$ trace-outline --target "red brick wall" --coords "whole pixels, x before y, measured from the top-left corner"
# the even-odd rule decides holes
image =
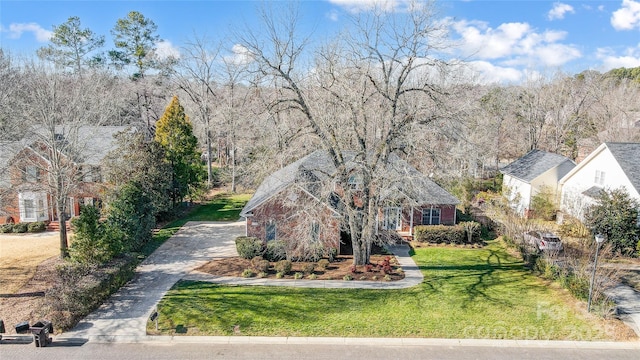
[[[302,192],[297,192],[297,197],[295,201],[287,200],[286,196],[292,192],[288,192],[284,194],[273,198],[253,210],[253,216],[247,217],[247,235],[265,240],[266,236],[266,226],[271,220],[276,222],[276,239],[294,243],[297,237],[311,235],[299,229],[308,229],[312,221],[317,221],[320,225],[319,241],[326,247],[339,248],[340,238],[340,220],[329,208],[307,194]],[[303,204],[296,207],[296,202]]]

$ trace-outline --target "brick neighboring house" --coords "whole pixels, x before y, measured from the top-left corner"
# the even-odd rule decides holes
[[[44,141],[38,140],[37,135],[33,141],[26,140],[11,143],[0,152],[2,159],[2,173],[0,177],[0,223],[45,221],[55,229],[59,219],[48,181],[51,165],[49,158],[51,150]],[[114,135],[129,129],[121,126],[83,126],[72,130],[64,128],[56,128],[56,141],[73,143],[73,153],[61,153],[62,162],[65,163],[66,172],[72,183],[67,185],[70,190],[68,203],[65,213],[67,218],[78,216],[81,204],[97,205],[100,201],[102,191],[104,187],[101,172],[102,161],[108,153],[116,147]],[[72,146],[60,146],[70,152]]]
[[[295,247],[296,239],[306,235],[314,242],[320,242],[324,248],[329,247],[339,249],[342,254],[351,248],[345,235],[341,230],[343,220],[335,194],[341,191],[342,184],[335,184],[332,174],[336,171],[326,151],[318,150],[275,172],[266,178],[243,209],[240,215],[246,218],[246,235],[269,241],[277,239],[285,241]],[[392,157],[388,169],[389,177],[388,186],[381,190],[381,206],[378,211],[377,226],[378,231],[393,231],[406,238],[412,238],[414,226],[425,224],[440,224],[453,225],[456,221],[456,206],[460,201],[396,155]],[[358,175],[354,174],[346,185],[357,191],[359,184]],[[353,159],[356,152],[344,152],[344,158]]]

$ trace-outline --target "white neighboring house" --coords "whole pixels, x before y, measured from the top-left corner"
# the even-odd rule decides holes
[[[588,206],[595,203],[595,199],[603,189],[611,189],[624,188],[632,198],[640,200],[640,143],[619,143],[607,142],[602,144],[560,180],[559,184],[561,191],[561,200],[560,207],[561,211],[583,221],[585,212]]]
[[[557,195],[558,187],[558,181],[576,166],[575,162],[568,158],[560,155],[539,150],[533,150],[501,169],[503,176],[503,193],[507,198],[512,208],[522,216],[529,218],[531,210],[531,199],[546,187],[550,190],[553,195]]]

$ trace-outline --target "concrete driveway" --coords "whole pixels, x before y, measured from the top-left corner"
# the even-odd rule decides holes
[[[146,335],[146,325],[150,315],[166,292],[181,278],[195,268],[213,259],[237,256],[234,239],[245,233],[245,222],[188,222],[139,266],[133,279],[112,296],[98,309],[89,315],[72,330],[56,338],[100,339],[104,340],[129,337],[136,338]]]

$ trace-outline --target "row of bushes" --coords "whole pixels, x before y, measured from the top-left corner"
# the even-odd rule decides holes
[[[14,224],[10,223],[1,225],[0,228],[0,233],[24,233],[28,232],[31,233],[35,233],[42,232],[46,230],[46,226],[45,222],[40,221],[38,222],[34,222],[22,223],[24,222]]]
[[[285,259],[299,261],[310,261],[315,262],[326,256],[332,262],[335,258],[337,254],[337,249],[333,248],[326,248],[319,244],[311,244],[313,245],[303,249],[299,247],[295,249],[288,249],[286,241],[280,240],[276,240],[265,242],[260,239],[254,237],[240,236],[235,239],[236,248],[240,257],[247,259],[251,259],[260,256],[271,262],[277,262]]]
[[[468,222],[462,222],[454,226],[436,225],[420,225],[414,227],[414,241],[430,243],[461,244],[470,244],[482,242],[481,235],[481,225],[476,222],[470,221]]]
[[[133,277],[135,269],[139,262],[138,258],[132,255],[126,255],[114,259],[108,263],[98,267],[94,266],[84,266],[77,263],[67,262],[57,268],[57,273],[61,280],[59,284],[48,290],[45,296],[50,307],[48,317],[59,329],[64,330],[72,328],[81,319],[96,309],[112,294]]]

